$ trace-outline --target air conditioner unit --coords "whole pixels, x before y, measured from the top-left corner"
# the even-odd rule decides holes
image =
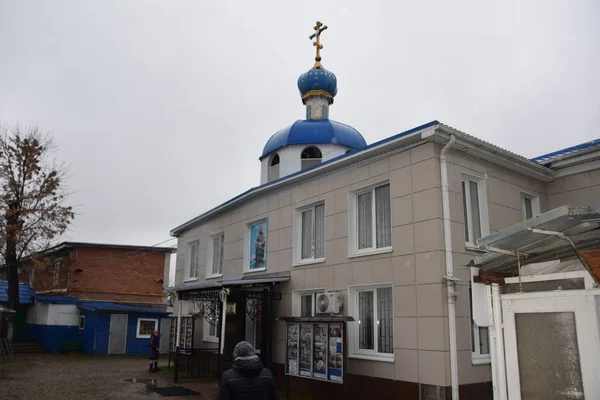
[[[315,309],[317,314],[336,314],[340,312],[342,308],[342,299],[337,293],[333,292],[324,292],[316,294],[316,305]]]

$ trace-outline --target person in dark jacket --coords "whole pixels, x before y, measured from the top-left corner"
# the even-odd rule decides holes
[[[149,355],[150,363],[149,372],[155,372],[159,371],[157,366],[159,355],[160,339],[158,330],[154,330],[150,338],[150,346]]]
[[[233,368],[225,372],[222,376],[219,391],[219,400],[278,400],[278,396],[274,379],[272,374],[268,369],[264,368],[260,359],[255,353],[253,346],[245,340],[236,345],[233,352],[234,360]]]

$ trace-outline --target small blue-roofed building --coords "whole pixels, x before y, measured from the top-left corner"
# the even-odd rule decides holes
[[[139,306],[97,301],[86,302],[75,298],[51,296],[37,296],[36,305],[30,309],[27,321],[27,338],[44,346],[46,350],[56,353],[71,351],[80,351],[92,355],[120,354],[137,355],[147,354],[150,335],[154,330],[158,330],[161,336],[161,348],[168,348],[170,323],[169,312],[163,307],[155,307]]]
[[[34,300],[35,294],[32,288],[27,284],[23,283],[19,283],[19,305],[14,309],[15,313],[10,313],[12,317],[9,317],[8,313],[3,313],[3,319],[2,324],[4,332],[0,332],[0,337],[6,336],[11,338],[14,341],[19,341],[25,339],[26,325],[26,319],[28,306],[34,304]],[[7,305],[8,301],[8,282],[4,280],[0,280],[0,305]],[[7,323],[9,318],[13,317],[12,332],[7,331],[9,324]]]

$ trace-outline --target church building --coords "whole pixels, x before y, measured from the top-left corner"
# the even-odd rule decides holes
[[[312,37],[316,48],[315,65],[299,77],[297,84],[307,117],[276,132],[265,144],[260,160],[261,184],[172,229],[171,235],[178,238],[171,351],[170,359],[181,363],[178,373],[196,377],[206,373],[207,369],[189,367],[213,358],[219,369],[217,375],[231,366],[233,346],[242,339],[252,343],[282,389],[319,395],[324,398],[358,398],[449,399],[458,391],[462,399],[492,399],[492,378],[488,328],[477,326],[472,319],[471,260],[482,254],[477,239],[565,204],[584,206],[600,199],[600,139],[531,160],[434,120],[369,145],[357,129],[330,118],[338,84],[335,74],[321,65],[321,34],[327,27],[317,21]],[[597,158],[582,161],[581,154],[596,154]]]

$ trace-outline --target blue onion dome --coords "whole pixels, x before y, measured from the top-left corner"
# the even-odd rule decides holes
[[[298,80],[298,87],[304,104],[306,98],[319,95],[329,98],[329,103],[332,104],[334,96],[337,94],[337,79],[333,72],[331,72],[319,66],[316,68],[314,67],[300,76]]]
[[[352,150],[361,150],[367,146],[366,142],[362,135],[354,128],[348,125],[328,119],[320,120],[298,120],[293,124],[275,133],[267,142],[260,158],[261,159],[278,150],[287,146],[292,145],[337,144],[344,146]]]

